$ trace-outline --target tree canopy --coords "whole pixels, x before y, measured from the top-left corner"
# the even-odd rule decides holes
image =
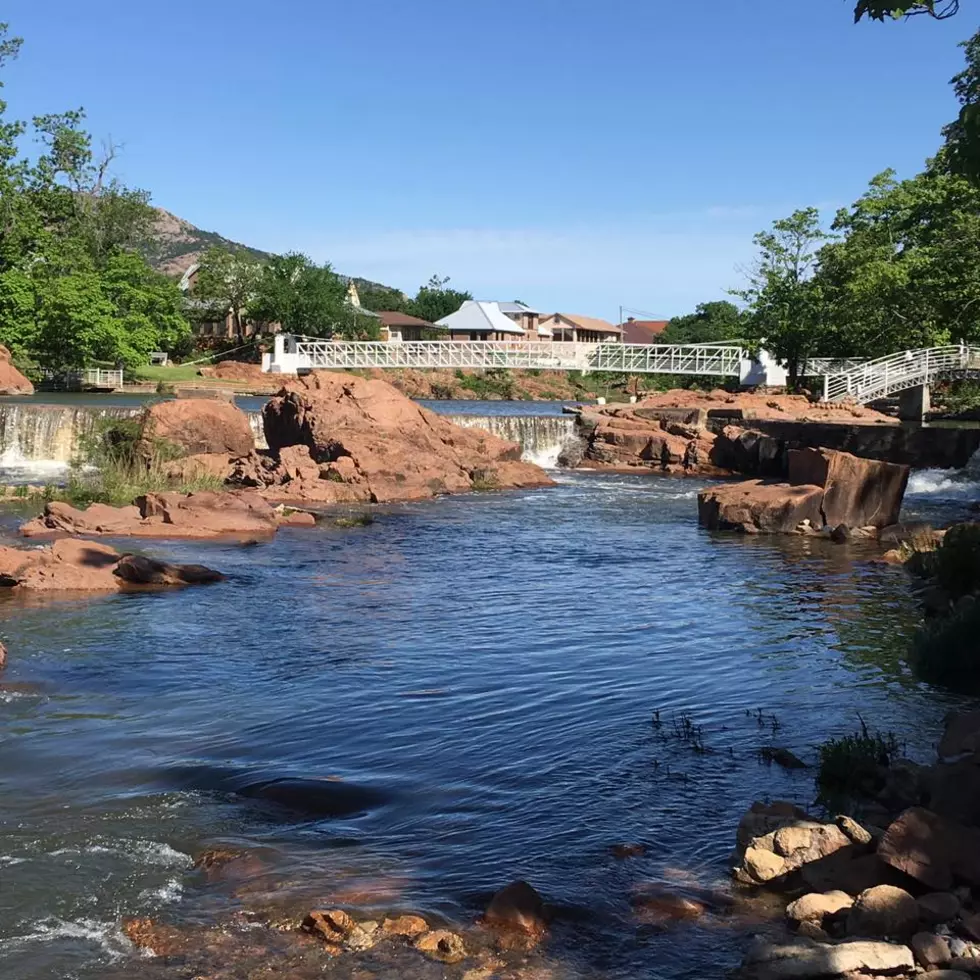
[[[714,301],[698,304],[694,313],[672,318],[662,334],[659,342],[674,344],[690,344],[720,342],[743,339],[743,335],[747,329],[746,318],[736,305],[728,301]]]
[[[124,187],[110,175],[116,148],[105,146],[97,159],[90,136],[83,128],[83,110],[35,116],[30,124],[7,117],[8,104],[0,98],[0,340],[17,356],[55,371],[80,367],[94,360],[136,366],[147,361],[151,350],[173,350],[189,337],[189,325],[182,312],[182,298],[176,284],[151,268],[136,250],[144,243],[155,216],[147,193]],[[0,24],[0,69],[20,52],[22,40],[10,36],[7,24]],[[30,133],[41,149],[34,157],[24,152],[25,138]]]
[[[960,0],[905,0],[897,3],[886,0],[858,0],[854,13],[856,23],[865,17],[875,20],[883,21],[889,18],[896,19],[903,17],[923,14],[938,19],[946,19],[953,16],[959,12]]]
[[[407,305],[406,312],[432,323],[457,311],[465,301],[474,299],[471,293],[454,289],[449,287],[450,278],[433,275],[428,282],[419,289],[416,295]]]

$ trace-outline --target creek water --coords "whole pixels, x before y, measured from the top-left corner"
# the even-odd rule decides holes
[[[554,489],[451,498],[383,509],[371,526],[282,531],[273,541],[246,548],[222,543],[144,543],[149,554],[219,567],[229,579],[215,587],[40,605],[1,601],[2,637],[11,654],[0,691],[0,975],[11,980],[268,976],[225,961],[206,969],[141,955],[119,931],[122,917],[145,914],[184,927],[343,905],[366,917],[409,910],[454,924],[473,923],[490,891],[524,877],[562,911],[527,975],[555,978],[706,978],[733,968],[754,925],[746,915],[714,910],[698,921],[654,925],[637,919],[631,898],[655,882],[676,890],[723,887],[738,817],[757,798],[813,803],[813,770],[787,771],[759,763],[761,745],[784,745],[812,764],[818,742],[867,724],[896,732],[912,757],[928,758],[951,698],[912,681],[903,663],[903,646],[919,615],[903,570],[874,563],[869,546],[708,534],[696,525],[696,480],[560,472]],[[240,791],[276,778],[326,779],[365,790],[362,811],[330,816],[315,805],[283,806]],[[247,848],[255,858],[244,880],[213,880],[192,867],[192,856],[209,847]],[[347,957],[329,966],[334,977],[459,975],[420,958],[413,967]],[[927,516],[951,501],[929,483],[914,486],[909,507]],[[703,728],[704,753],[674,735],[687,719]],[[645,855],[618,861],[609,851],[616,844],[645,844]]]

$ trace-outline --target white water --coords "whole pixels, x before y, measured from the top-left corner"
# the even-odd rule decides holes
[[[569,415],[549,416],[490,416],[452,415],[447,417],[450,422],[463,427],[483,429],[505,440],[519,443],[522,447],[522,458],[544,468],[556,469],[561,451],[575,436],[575,418]]]
[[[965,469],[960,470],[946,469],[927,469],[913,472],[910,478],[906,494],[908,498],[927,498],[952,501],[980,501],[980,451],[971,458]]]

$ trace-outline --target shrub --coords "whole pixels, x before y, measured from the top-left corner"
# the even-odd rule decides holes
[[[980,603],[973,596],[960,599],[951,614],[931,619],[920,628],[912,639],[911,662],[916,675],[929,682],[970,692],[980,692]]]
[[[949,528],[935,554],[935,567],[934,574],[938,585],[954,600],[980,590],[980,523],[962,523]]]
[[[854,734],[828,740],[819,747],[819,763],[816,781],[819,801],[831,809],[840,808],[843,801],[874,797],[883,787],[887,768],[898,755],[900,747],[893,733],[871,732],[862,718],[860,732]]]

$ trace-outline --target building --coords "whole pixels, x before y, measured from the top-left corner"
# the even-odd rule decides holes
[[[445,328],[448,332],[447,339],[455,341],[523,341],[529,339],[549,339],[538,335],[537,312],[521,304],[504,304],[487,301],[468,300],[455,312],[437,321],[435,326]],[[508,314],[503,311],[501,306],[513,307]],[[534,333],[529,338],[528,331],[532,329]]]
[[[538,311],[519,301],[512,302],[497,302],[493,304],[506,316],[521,327],[524,332],[526,341],[545,341],[551,339],[550,334],[539,327],[539,319],[540,315]]]
[[[540,326],[550,331],[553,341],[572,342],[597,343],[621,342],[623,338],[623,328],[601,319],[566,313],[554,313],[540,319]]]
[[[630,316],[622,326],[622,338],[625,343],[647,345],[660,343],[659,337],[666,330],[669,320],[638,320]]]
[[[379,311],[377,315],[381,322],[383,340],[394,343],[406,341],[416,341],[432,339],[445,339],[446,332],[445,328],[408,314],[396,311]]]

